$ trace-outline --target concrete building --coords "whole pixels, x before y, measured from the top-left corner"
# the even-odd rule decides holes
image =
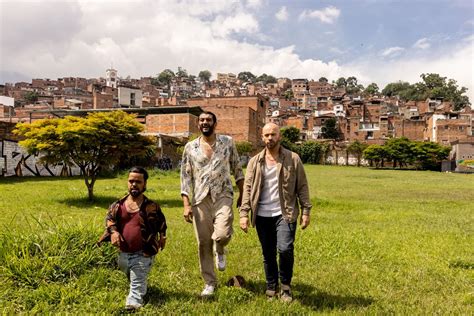
[[[143,95],[141,90],[137,88],[120,86],[118,88],[118,99],[119,105],[120,107],[133,108],[141,108],[142,106]]]

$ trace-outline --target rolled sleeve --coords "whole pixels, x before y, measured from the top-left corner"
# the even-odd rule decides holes
[[[180,176],[181,184],[181,195],[184,195],[189,196],[191,191],[192,177],[192,167],[187,150],[188,146],[185,146],[185,148],[183,152],[182,159]]]

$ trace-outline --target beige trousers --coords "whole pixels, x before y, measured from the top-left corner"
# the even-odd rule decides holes
[[[224,248],[229,242],[233,233],[232,222],[233,224],[232,198],[226,197],[219,198],[213,203],[210,194],[199,204],[192,207],[194,222],[194,226],[198,247],[201,274],[206,284],[216,285],[217,280],[214,268],[214,260],[213,247],[215,244],[215,249],[217,253],[224,253]]]

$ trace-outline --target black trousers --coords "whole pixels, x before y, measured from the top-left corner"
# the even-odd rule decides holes
[[[294,257],[294,244],[297,222],[289,223],[280,215],[275,217],[265,217],[257,216],[256,221],[256,228],[262,249],[264,268],[266,277],[267,289],[276,289],[279,279],[282,284],[290,285],[293,273]],[[279,266],[277,262],[277,251],[279,255]]]

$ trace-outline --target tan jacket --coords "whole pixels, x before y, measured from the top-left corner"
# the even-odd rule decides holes
[[[303,165],[299,156],[295,153],[286,149],[281,146],[277,164],[277,172],[279,179],[278,183],[281,208],[282,214],[286,221],[290,222],[294,222],[298,219],[299,213],[299,204],[302,210],[302,214],[310,214],[312,206],[310,202],[308,182],[306,176]],[[261,190],[263,186],[262,176],[262,169],[265,163],[265,158],[266,148],[250,159],[248,164],[245,178],[242,203],[240,209],[240,218],[248,217],[251,212],[251,222],[254,227],[255,223]]]

